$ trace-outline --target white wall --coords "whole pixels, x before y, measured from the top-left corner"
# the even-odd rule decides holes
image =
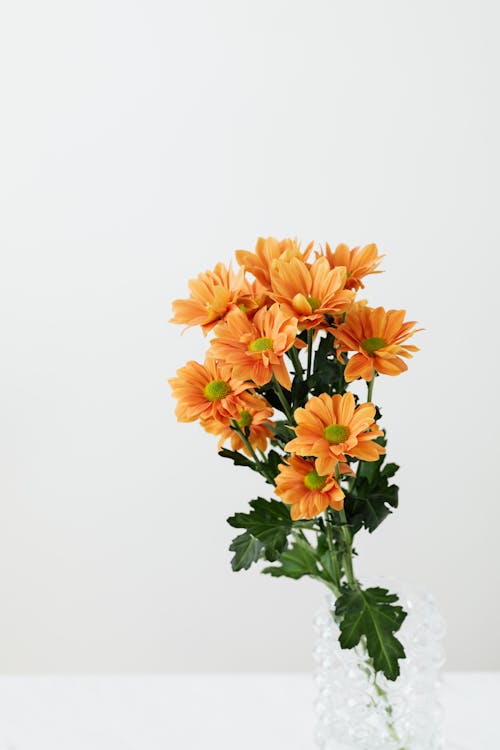
[[[389,435],[391,458],[400,462],[401,509],[375,534],[360,541],[359,570],[421,581],[436,592],[449,624],[448,648],[450,668],[500,668],[500,652],[493,636],[500,628],[498,545],[498,254],[499,144],[497,5],[493,2],[345,2],[100,0],[27,2],[3,3],[0,22],[1,130],[0,314],[2,334],[0,457],[0,668],[6,672],[142,670],[297,670],[310,668],[311,618],[322,594],[316,585],[230,571],[226,517],[264,489],[257,478],[216,458],[214,440],[195,425],[176,425],[167,380],[187,359],[202,357],[203,337],[169,325],[171,299],[185,295],[187,280],[240,247],[251,248],[259,234],[356,243],[374,241],[386,252],[385,274],[371,279],[368,290],[372,303],[404,307],[427,328],[418,338],[422,348],[404,377],[376,381]]]

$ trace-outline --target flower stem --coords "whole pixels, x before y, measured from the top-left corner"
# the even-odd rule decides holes
[[[294,345],[289,351],[293,364],[296,376],[302,379],[303,375],[303,369],[302,365],[300,361],[299,354],[297,349]]]
[[[348,585],[352,589],[358,588],[358,583],[354,575],[352,553],[352,535],[347,522],[347,518],[344,509],[338,512],[341,523],[340,528],[345,547],[343,555],[343,563]]]
[[[307,332],[307,378],[309,378],[311,374],[312,370],[313,352],[313,344],[314,330],[310,328]]]
[[[281,385],[273,374],[272,382],[273,388],[282,406],[283,411],[287,418],[290,423],[294,425],[294,421],[290,405],[287,400],[284,393]]]
[[[340,585],[341,572],[338,557],[334,547],[332,535],[332,528],[328,510],[327,508],[324,512],[325,527],[326,531],[327,542],[334,572],[335,580],[335,585],[338,591]]]
[[[384,705],[384,711],[386,715],[386,725],[391,737],[398,746],[398,750],[408,750],[404,747],[394,724],[393,711],[388,693],[377,683],[377,672],[374,667],[373,662],[368,653],[366,641],[362,639],[360,646],[366,654],[365,667],[359,666],[371,680],[376,694]],[[359,584],[354,575],[352,548],[353,535],[349,527],[345,510],[337,511],[340,522],[340,530],[344,545],[344,550],[342,556],[342,562],[348,585],[351,589],[359,589]],[[371,401],[375,377],[368,383],[368,401]],[[339,463],[335,470],[336,481],[340,484],[341,479]],[[348,489],[351,490],[356,479],[351,477],[348,481]],[[331,537],[328,536],[328,519],[325,511],[327,537],[330,546]],[[359,477],[362,464],[359,460],[357,475]]]
[[[359,587],[354,574],[352,556],[352,535],[347,520],[345,511],[342,507],[342,510],[338,511],[338,516],[341,522],[340,529],[344,544],[345,549],[342,558],[344,569],[349,587],[354,589]],[[340,488],[341,479],[340,464],[338,461],[335,467],[335,477]]]
[[[269,481],[275,486],[274,478],[269,474],[266,466],[259,458],[255,452],[250,442],[244,432],[238,424],[236,420],[232,420],[231,424],[233,429],[238,433],[243,443],[252,457],[256,465],[258,471]]]
[[[367,401],[371,403],[373,389],[375,378],[375,374],[374,374],[371,380],[368,382],[367,387]]]
[[[404,747],[394,724],[393,711],[388,693],[377,683],[377,673],[373,665],[373,660],[367,653],[366,639],[364,637],[360,643],[360,647],[366,655],[364,666],[358,665],[361,670],[367,675],[368,679],[372,681],[373,687],[377,696],[384,703],[384,711],[386,715],[386,725],[391,737],[398,745],[398,750],[408,750]]]

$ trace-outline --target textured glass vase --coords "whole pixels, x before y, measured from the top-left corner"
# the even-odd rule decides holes
[[[341,649],[338,642],[339,628],[333,617],[334,601],[331,595],[326,596],[325,606],[315,617],[317,641],[314,653],[316,665],[315,674],[318,691],[316,704],[317,718],[316,743],[321,750],[443,750],[443,716],[439,698],[440,690],[440,670],[444,662],[444,651],[441,643],[445,630],[443,619],[437,611],[431,594],[398,582],[386,580],[378,584],[398,594],[401,604],[408,614],[397,636],[404,646],[407,658],[400,661],[401,674],[396,681],[389,681],[381,673],[375,674],[362,641],[355,649]]]

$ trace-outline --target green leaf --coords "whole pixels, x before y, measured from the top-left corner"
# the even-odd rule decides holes
[[[327,537],[325,531],[320,531],[317,535],[317,541],[316,554],[323,570],[320,575],[328,583],[333,583],[338,586],[340,577],[340,571],[338,555],[338,547],[335,543],[335,538],[334,541],[334,550],[333,554],[329,547]]]
[[[233,527],[246,529],[254,538],[260,541],[265,548],[265,556],[270,561],[276,560],[287,545],[287,537],[291,531],[292,525],[289,508],[285,503],[273,499],[269,500],[260,497],[249,502],[252,509],[249,513],[239,512],[227,519],[228,523]]]
[[[354,534],[362,527],[365,527],[371,534],[398,505],[399,489],[397,485],[389,483],[389,479],[394,476],[399,467],[393,463],[384,464],[385,456],[382,456],[378,461],[368,462],[362,462],[358,463],[357,476],[353,488],[346,494],[345,505],[346,517]]]
[[[275,479],[279,472],[279,465],[284,462],[283,456],[274,450],[270,450],[266,457],[266,465],[270,476]]]
[[[236,466],[245,466],[252,469],[252,470],[257,471],[255,463],[245,455],[241,453],[223,448],[218,453],[218,455],[224,458],[228,458],[232,460]]]
[[[252,564],[260,559],[264,544],[247,532],[245,532],[235,538],[230,545],[229,549],[235,553],[231,561],[232,571],[238,571],[244,569],[249,569]]]
[[[364,635],[366,639],[367,649],[373,661],[374,668],[378,671],[382,671],[389,680],[395,680],[400,673],[398,660],[405,658],[405,652],[401,643],[394,635],[400,628],[406,616],[406,612],[401,607],[394,604],[398,599],[397,595],[389,593],[386,589],[376,587],[364,590],[358,589],[345,589],[337,600],[335,609],[336,615],[341,621],[340,626],[341,635],[339,639],[341,647],[348,649],[355,647]]]
[[[304,406],[308,398],[309,392],[309,387],[308,383],[301,377],[295,375],[293,379],[291,393],[291,397],[294,409]]]
[[[394,463],[387,463],[383,468],[382,472],[381,472],[383,477],[388,479],[392,477],[396,474],[399,469],[398,465]]]
[[[315,396],[325,392],[329,394],[338,393],[344,393],[346,389],[346,385],[344,377],[345,364],[337,360],[334,345],[334,339],[331,334],[327,334],[324,338],[321,339],[315,354],[313,375],[308,379],[308,384],[310,389]]]
[[[257,393],[264,396],[265,398],[271,406],[280,412],[283,412],[283,408],[281,403],[278,397],[275,392],[273,386],[271,382],[255,389]],[[286,399],[291,407],[291,394],[287,389],[283,388],[283,393]]]
[[[371,533],[392,513],[391,507],[396,508],[398,504],[398,497],[399,489],[397,485],[390,485],[384,491],[374,492],[363,483],[357,487],[355,496],[350,496],[347,504],[350,510],[347,517],[354,533],[355,533],[363,526]]]
[[[340,569],[330,551],[327,551],[320,556],[320,561],[323,568],[326,574],[322,576],[328,581],[335,582],[338,586],[340,574]]]
[[[273,423],[271,427],[274,433],[274,439],[272,440],[273,444],[282,446],[283,447],[290,441],[296,437],[295,431],[291,429],[287,422],[283,420],[280,420]]]
[[[317,566],[316,554],[309,544],[303,540],[297,539],[290,548],[284,551],[279,558],[280,565],[266,567],[262,572],[270,575],[274,577],[280,577],[285,576],[296,580],[304,576],[321,577],[320,572]]]

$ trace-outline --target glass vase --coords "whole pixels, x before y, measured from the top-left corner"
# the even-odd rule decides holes
[[[444,622],[437,610],[432,594],[399,582],[387,580],[378,584],[398,594],[401,604],[408,614],[397,636],[405,648],[406,659],[400,660],[400,676],[394,681],[388,681],[382,673],[375,674],[363,641],[354,649],[341,649],[338,639],[340,629],[334,618],[334,598],[328,593],[323,609],[314,617],[317,640],[314,652],[317,689],[316,711],[317,715],[316,743],[320,750],[443,750],[443,718],[440,700],[440,671],[444,661],[444,650],[440,642],[445,632]]]

